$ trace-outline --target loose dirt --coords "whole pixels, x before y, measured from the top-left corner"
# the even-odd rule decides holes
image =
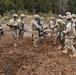
[[[35,48],[32,44],[32,39],[29,37],[24,37],[23,40],[23,44],[18,44],[18,46],[17,47],[13,47],[12,42],[12,37],[10,33],[11,32],[5,32],[5,35],[3,37],[1,42],[0,43],[0,75],[76,75],[76,58],[70,58],[70,53],[66,54],[63,54],[62,51],[64,50],[59,50],[58,51],[57,46],[53,46],[53,43],[52,45],[54,38],[47,37],[47,38],[42,40],[40,46],[37,48]]]

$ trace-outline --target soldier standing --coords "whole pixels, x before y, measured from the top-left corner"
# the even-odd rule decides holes
[[[1,39],[4,33],[2,26],[0,24],[0,41],[1,43]]]
[[[51,17],[51,19],[49,25],[49,29],[51,29],[51,35],[52,37],[55,32],[54,28],[55,30],[55,17]]]
[[[56,42],[58,39],[59,44],[58,49],[62,49],[63,45],[64,37],[63,31],[65,30],[65,25],[63,21],[64,20],[59,19],[57,20],[57,24],[58,28],[57,26],[57,31]]]
[[[24,21],[25,15],[23,14],[21,14],[19,19],[18,20],[19,32],[19,43],[22,44],[22,40],[24,33],[24,28],[25,22]]]
[[[4,33],[3,29],[1,25],[1,14],[0,16],[0,41],[1,43],[1,39]]]
[[[65,34],[65,51],[64,49],[63,53],[67,53],[69,49],[70,50],[71,50],[73,54],[69,56],[72,57],[76,57],[76,51],[74,45],[73,47],[74,42],[73,44],[74,36],[74,31],[73,33],[74,29],[75,31],[74,24],[72,24],[72,19],[71,15],[68,15],[67,18],[67,26],[65,31],[62,32]]]
[[[13,40],[14,46],[17,46],[17,41],[18,29],[18,25],[17,21],[18,15],[16,14],[14,14],[12,19],[6,24],[10,27],[12,36],[13,36]]]
[[[76,15],[74,14],[72,14],[72,21],[74,25],[76,31]]]
[[[37,23],[40,17],[39,15],[34,15],[34,19],[31,21],[31,25],[33,38],[34,42],[33,40],[33,45],[36,47],[40,46],[39,45],[39,36],[38,29],[42,29],[41,26],[37,25],[39,24]]]

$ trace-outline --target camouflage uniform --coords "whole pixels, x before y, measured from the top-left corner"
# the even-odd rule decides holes
[[[59,29],[61,25],[60,25],[63,21],[63,16],[61,15],[59,15],[59,17],[56,21],[56,29],[55,33],[57,34],[58,33],[58,29]]]
[[[63,20],[61,19],[57,19],[57,24],[56,22],[57,28],[57,35],[56,40],[60,41],[59,42],[58,50],[59,49],[61,49],[63,45],[64,36],[63,31],[64,29],[65,31],[65,24]]]
[[[50,33],[51,31],[51,36],[55,33],[55,29],[54,31],[55,27],[55,18],[53,17],[51,17],[51,20],[49,24],[49,29],[51,30]]]
[[[75,28],[74,29],[74,24],[72,24],[72,20],[71,16],[67,16],[67,22],[68,20],[66,30],[62,32],[66,35],[65,38],[65,50],[62,52],[67,53],[67,52],[69,48],[72,52],[74,54],[69,56],[74,57],[76,56],[76,51],[73,45],[74,36],[74,32]]]
[[[34,15],[34,18],[31,22],[31,27],[32,29],[33,41],[34,39],[33,43],[35,47],[38,47],[39,43],[39,36],[38,29],[40,29],[40,28],[35,19],[35,18],[39,18],[39,16],[38,15]]]
[[[74,33],[76,36],[76,15],[74,14],[72,14],[72,22],[75,28],[75,32],[74,30],[75,33]]]
[[[24,21],[25,15],[23,14],[20,15],[21,19],[20,17],[18,20],[19,32],[19,42],[21,45],[22,41],[21,43],[24,33],[24,23],[25,25]]]
[[[9,21],[7,25],[9,26],[11,30],[11,34],[12,34],[14,41],[13,39],[14,43],[14,46],[17,46],[17,42],[18,30],[18,24],[17,19],[18,15],[16,14],[14,14],[12,19]]]

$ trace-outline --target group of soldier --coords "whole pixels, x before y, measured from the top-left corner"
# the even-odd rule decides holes
[[[64,49],[63,53],[68,53],[68,50],[71,50],[72,51],[72,55],[69,56],[72,57],[76,57],[76,51],[74,46],[74,42],[76,35],[76,15],[74,14],[69,13],[71,12],[67,12],[65,16],[59,15],[58,18],[52,17],[51,18],[51,19],[47,27],[44,28],[43,22],[41,20],[40,16],[36,14],[35,16],[34,14],[32,21],[31,20],[31,25],[30,25],[32,30],[32,34],[33,44],[35,47],[39,47],[41,39],[44,38],[46,38],[48,36],[53,37],[54,35],[55,39],[55,40],[53,44],[54,44],[58,43],[56,42],[59,41],[59,44],[58,49],[62,49],[64,47]],[[22,44],[22,39],[24,34],[25,28],[24,29],[25,24],[24,17],[25,19],[25,15],[23,14],[21,14],[19,19],[18,20],[18,15],[16,14],[15,13],[10,21],[9,19],[9,23],[8,21],[7,26],[9,26],[11,30],[11,33],[13,37],[13,42],[14,46],[17,46],[17,37],[19,38],[18,43]],[[0,24],[0,39],[1,41],[1,37],[4,33],[3,29],[2,28]],[[45,32],[49,29],[50,32],[48,33],[49,32]],[[63,45],[64,43],[64,46]]]
[[[33,37],[33,43],[35,47],[38,47],[40,42],[40,37],[43,36],[44,37],[48,35],[45,31],[45,29],[50,29],[50,34],[51,38],[53,36],[55,36],[55,42],[52,44],[56,44],[58,39],[59,43],[58,49],[62,49],[63,46],[64,48],[63,54],[64,53],[68,53],[68,50],[71,50],[72,51],[72,55],[69,56],[72,57],[76,57],[76,51],[74,46],[74,42],[76,35],[76,15],[74,14],[69,13],[71,12],[67,12],[65,16],[59,15],[58,19],[54,18],[56,17],[51,17],[50,23],[49,24],[47,28],[44,28],[43,25],[42,21],[40,20],[40,16],[38,15],[34,15],[34,19],[31,21],[31,25]],[[64,47],[63,45],[64,43]]]
[[[17,44],[18,43],[22,44],[22,40],[24,32],[24,23],[25,25],[24,21],[25,15],[23,14],[21,14],[19,19],[18,20],[18,15],[17,14],[13,14],[13,15],[12,19],[9,20],[7,24],[7,26],[9,26],[11,30],[11,32],[13,39],[13,44],[16,48]],[[0,36],[1,38],[4,32],[1,25],[0,26],[0,30],[1,28],[0,33],[1,31]],[[19,38],[19,40],[16,39]]]

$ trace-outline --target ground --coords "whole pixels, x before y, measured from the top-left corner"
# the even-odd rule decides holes
[[[38,47],[40,48],[35,48],[32,44],[32,39],[29,37],[24,37],[23,40],[23,44],[18,44],[18,47],[13,47],[12,42],[12,37],[9,31],[6,31],[4,36],[3,37],[1,42],[0,43],[0,75],[76,75],[76,58],[70,58],[70,52],[67,54],[63,54],[63,52],[62,52],[63,50],[59,50],[58,51],[57,46],[53,46],[52,41],[53,40],[55,39],[48,37],[47,37],[45,41],[44,38],[41,42],[40,46]]]

